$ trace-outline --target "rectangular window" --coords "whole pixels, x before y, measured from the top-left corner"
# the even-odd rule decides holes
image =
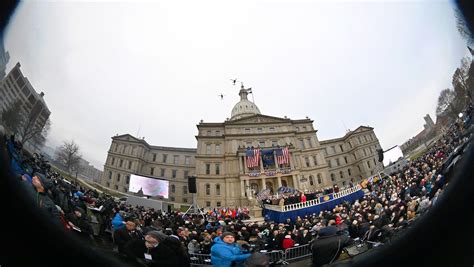
[[[362,144],[362,141],[360,136],[358,136],[359,145],[360,144]]]
[[[221,207],[221,202],[217,201],[219,202],[216,202],[216,206],[219,207]]]
[[[153,153],[153,160],[155,163],[156,159],[156,153]]]
[[[308,157],[305,157],[305,159],[306,167],[310,167],[310,162]]]
[[[189,171],[184,171],[184,178],[186,179],[189,175]]]
[[[367,164],[368,168],[372,168],[371,167],[370,161],[367,161]]]
[[[205,172],[205,173],[209,175],[210,173],[210,164],[206,164],[205,167],[206,167]]]
[[[312,147],[312,145],[311,138],[308,138],[307,141],[310,148]]]
[[[210,184],[206,184],[206,195],[210,195]]]
[[[332,160],[330,159],[326,162],[328,162],[328,167],[331,168],[332,168]]]
[[[111,179],[112,177],[112,172],[110,170],[109,173],[108,178]]]
[[[335,154],[336,152],[336,147],[335,146],[331,146],[332,154]]]
[[[130,180],[130,176],[128,174],[126,177],[126,184],[129,184]]]
[[[220,165],[219,164],[215,164],[215,167],[216,175],[220,175]]]
[[[150,175],[154,175],[154,167],[151,167],[150,170]]]
[[[206,146],[206,154],[211,154],[211,146],[212,145],[208,144]]]
[[[185,156],[185,163],[186,165],[190,165],[190,161],[191,157],[189,156]]]
[[[216,195],[220,195],[220,184],[217,184],[216,187]]]
[[[165,176],[165,169],[160,169],[160,176],[163,177]]]
[[[314,164],[317,165],[319,164],[317,158],[317,156],[313,156]]]
[[[167,157],[168,155],[167,154],[163,154],[162,162],[165,163],[167,162]]]
[[[131,169],[132,165],[132,161],[129,161],[128,164],[128,169]]]
[[[351,173],[351,169],[348,169],[348,175],[351,176],[352,174]]]
[[[215,147],[216,154],[221,154],[220,148],[220,144],[216,144]]]
[[[366,135],[364,136],[365,142],[368,142],[367,136]]]
[[[188,192],[187,186],[183,186],[183,194],[187,194]]]
[[[341,145],[339,145],[341,152],[345,152],[344,151],[342,143]]]
[[[111,160],[111,165],[114,165],[115,160],[116,159],[112,157]]]
[[[172,170],[172,178],[176,178],[177,176],[177,170]]]
[[[123,160],[121,158],[119,165],[119,167],[122,167],[123,165]]]
[[[175,193],[175,191],[176,189],[174,184],[172,184],[171,187],[171,192],[174,193]]]
[[[183,203],[187,203],[187,198],[183,198]]]
[[[339,158],[336,158],[336,166],[340,166],[340,162]]]
[[[117,182],[120,182],[121,176],[120,174],[117,174],[117,180],[116,178]]]
[[[346,156],[344,156],[345,163],[348,164],[348,160]]]
[[[170,197],[170,201],[174,202],[175,201],[175,197]]]
[[[304,140],[302,139],[298,140],[300,141],[300,145],[301,149],[305,149],[305,147]]]
[[[211,202],[210,201],[206,201],[206,207],[210,207],[211,206]]]
[[[174,163],[175,165],[179,164],[179,155],[174,155]]]

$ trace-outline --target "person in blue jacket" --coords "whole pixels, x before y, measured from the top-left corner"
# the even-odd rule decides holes
[[[229,232],[224,232],[221,236],[214,239],[214,244],[211,248],[211,262],[213,266],[220,267],[243,267],[246,259],[252,255],[250,254],[244,254],[240,248],[235,242],[235,238],[233,233]]]
[[[125,228],[125,224],[126,224],[123,217],[123,211],[118,211],[115,215],[115,216],[112,221],[112,233],[120,229]]]

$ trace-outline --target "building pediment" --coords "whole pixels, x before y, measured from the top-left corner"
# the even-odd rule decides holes
[[[129,134],[122,134],[124,135],[120,135],[112,137],[113,140],[120,141],[137,142],[141,142],[144,140],[140,139],[139,139]]]
[[[364,126],[359,126],[358,128],[351,132],[353,133],[351,134],[364,132],[369,131],[374,129],[372,127]]]
[[[286,123],[290,122],[290,119],[281,118],[264,115],[258,114],[254,115],[235,120],[229,121],[226,122],[227,125],[238,124],[252,124],[271,123]]]

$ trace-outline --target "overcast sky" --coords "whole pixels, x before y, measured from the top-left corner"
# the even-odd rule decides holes
[[[233,87],[229,79],[236,77],[253,90],[255,102],[262,114],[293,119],[313,118],[319,140],[342,137],[347,128],[353,130],[362,124],[373,127],[384,149],[402,143],[423,129],[423,115],[430,114],[434,121],[437,96],[441,90],[451,86],[452,74],[468,51],[457,31],[452,2],[445,1],[405,1],[401,2],[343,1],[316,2],[306,1],[208,1],[113,2],[71,1],[39,2],[28,1],[20,4],[7,31],[4,44],[11,56],[7,72],[19,61],[24,74],[38,92],[43,91],[51,113],[52,127],[47,144],[55,148],[64,140],[74,139],[80,146],[83,157],[102,170],[113,135],[127,133],[142,136],[152,145],[196,148],[197,125],[202,118],[205,122],[222,122],[230,115],[233,105],[239,101],[238,86]],[[388,153],[385,158],[397,158],[401,152]],[[225,95],[223,101],[217,96],[221,93]]]

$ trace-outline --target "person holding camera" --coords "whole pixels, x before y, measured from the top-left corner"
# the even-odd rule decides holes
[[[220,267],[243,267],[245,260],[252,255],[248,253],[244,254],[240,247],[235,243],[235,237],[233,233],[229,232],[224,232],[221,236],[214,239],[214,244],[211,248],[211,261],[213,266]]]

